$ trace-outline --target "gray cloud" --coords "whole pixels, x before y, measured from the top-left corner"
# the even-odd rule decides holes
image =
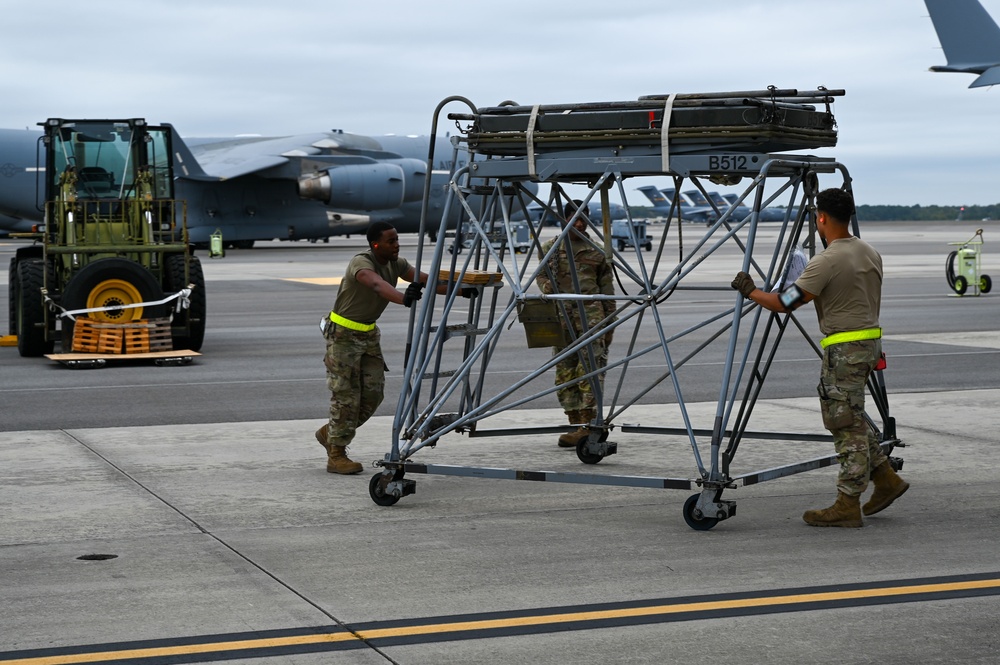
[[[447,95],[464,95],[483,107],[509,98],[525,104],[631,99],[646,94],[826,85],[848,90],[836,106],[841,145],[826,152],[849,166],[861,201],[869,203],[984,204],[997,202],[997,90],[966,90],[973,77],[927,73],[927,67],[945,62],[924,5],[917,0],[771,0],[764,2],[649,0],[475,3],[450,0],[420,3],[395,0],[310,3],[203,0],[156,0],[137,4],[118,0],[58,1],[4,7],[5,40],[0,41],[0,127],[26,127],[52,116],[74,117],[139,116],[176,125],[183,135],[286,134],[338,128],[363,134],[428,133],[434,107]],[[1000,18],[1000,0],[986,0],[986,9]]]

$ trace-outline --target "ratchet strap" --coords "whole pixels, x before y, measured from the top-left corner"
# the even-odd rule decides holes
[[[872,328],[855,331],[851,331],[836,333],[828,336],[821,340],[821,347],[825,349],[830,345],[864,340],[879,339],[882,337],[882,333],[881,328]]]
[[[331,310],[329,317],[332,322],[340,326],[350,329],[362,332],[372,331],[376,327],[376,323],[370,323],[368,324],[355,322],[339,315],[332,311]]]

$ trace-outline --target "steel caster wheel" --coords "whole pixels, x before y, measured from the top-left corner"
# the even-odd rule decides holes
[[[596,464],[603,460],[604,456],[599,454],[594,454],[587,451],[586,446],[589,440],[585,439],[577,443],[576,450],[577,455],[581,462],[588,464]]]
[[[395,496],[390,494],[386,494],[380,486],[380,481],[384,474],[378,473],[371,478],[369,484],[369,492],[372,499],[377,505],[389,507],[397,503],[400,497]]]
[[[694,513],[700,494],[695,494],[686,499],[683,509],[683,513],[684,519],[688,526],[695,530],[710,530],[720,521],[716,518],[700,517],[696,517]]]

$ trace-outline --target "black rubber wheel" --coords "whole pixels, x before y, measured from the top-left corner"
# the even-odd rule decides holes
[[[389,507],[399,502],[399,497],[389,494],[384,493],[379,486],[379,482],[384,473],[376,473],[371,479],[369,483],[369,492],[372,499],[377,505]]]
[[[17,335],[17,286],[18,282],[17,275],[17,262],[15,257],[11,257],[9,267],[8,290],[9,318],[8,334],[13,335]]]
[[[620,252],[625,250],[626,246],[626,244],[623,240],[619,240],[617,244],[618,244],[618,249]]]
[[[647,251],[651,251],[652,249],[652,242],[648,242],[644,245],[644,249]]]
[[[41,293],[44,283],[45,264],[41,259],[30,259],[17,262],[17,308],[16,315],[17,323],[18,349],[21,357],[37,357],[53,351],[54,341],[45,339],[45,307]]]
[[[945,267],[946,279],[949,287],[955,290],[955,282],[956,278],[955,267],[955,260],[957,256],[957,251],[953,251],[948,254]]]
[[[61,306],[67,310],[86,309],[96,307],[109,307],[116,304],[128,305],[140,302],[160,301],[164,298],[162,287],[152,273],[140,264],[126,259],[114,257],[94,261],[85,266],[71,278],[62,295]],[[157,305],[146,307],[121,309],[88,314],[89,318],[104,322],[121,323],[143,319],[163,318],[169,314],[169,305]],[[63,350],[68,352],[72,343],[74,322],[64,317],[62,329]]]
[[[979,289],[981,293],[985,294],[990,292],[992,285],[991,278],[987,275],[981,275],[980,280]]]
[[[964,294],[967,290],[968,286],[968,283],[965,277],[961,276],[957,276],[954,281],[953,287],[956,293],[960,295]]]
[[[166,289],[169,294],[175,293],[191,284],[195,285],[189,297],[190,307],[175,316],[174,325],[189,326],[189,335],[175,335],[172,340],[174,349],[199,351],[203,344],[206,324],[207,300],[203,271],[199,258],[190,256],[188,280],[185,280],[184,269],[184,254],[174,254],[166,257]]]
[[[700,495],[695,493],[686,500],[683,508],[683,513],[684,519],[688,526],[695,530],[703,531],[712,529],[719,521],[717,518],[711,518],[703,517],[699,519],[695,517],[693,513]]]
[[[581,462],[588,464],[597,464],[603,460],[604,456],[602,455],[590,453],[585,450],[585,447],[588,442],[588,439],[583,439],[576,445],[576,453]]]

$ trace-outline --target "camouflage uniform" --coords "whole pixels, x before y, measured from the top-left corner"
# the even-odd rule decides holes
[[[870,471],[887,460],[865,418],[865,384],[881,355],[881,339],[831,344],[824,350],[822,371],[818,388],[824,425],[832,433],[840,467],[837,486],[839,491],[850,496],[862,495],[868,484]]]
[[[841,493],[852,497],[862,495],[868,484],[871,470],[887,460],[864,416],[865,389],[867,380],[881,355],[881,339],[873,339],[832,344],[825,347],[820,382],[818,387],[824,426],[832,433],[840,467],[837,486]],[[815,295],[814,301],[821,331],[826,335],[878,327],[882,280],[882,259],[876,251],[857,237],[835,239],[826,250],[812,259],[795,283],[800,288]]]
[[[356,330],[333,322],[326,333],[326,353],[324,359],[327,375],[327,385],[331,392],[330,413],[326,442],[330,446],[347,446],[355,436],[356,430],[372,416],[383,400],[386,367],[380,345],[380,330],[376,327],[366,331]],[[411,268],[403,257],[384,265],[378,263],[370,250],[355,256],[349,264],[339,289],[333,312],[353,322],[370,325],[380,317],[388,302],[357,282],[356,275],[362,269],[373,270],[392,286]]]
[[[327,333],[324,363],[327,371],[327,385],[331,392],[328,442],[333,445],[346,446],[354,438],[357,428],[364,424],[374,413],[384,398],[384,378],[385,364],[380,345],[380,332],[377,327],[367,332],[357,331],[334,324]]]
[[[566,413],[596,409],[597,401],[591,379],[578,380],[591,371],[591,351],[598,368],[607,365],[609,340],[604,335],[594,340],[588,348],[559,362],[556,367],[555,385],[564,385],[556,392],[560,403]],[[574,267],[581,294],[614,295],[613,273],[604,253],[576,231],[570,231]],[[593,301],[559,301],[560,319],[564,337],[569,344],[584,333],[580,311],[581,305],[586,318],[587,330],[591,330],[616,311],[616,303],[612,300]],[[537,283],[542,293],[577,293],[564,240],[560,241],[558,249],[548,263],[548,269],[540,272]],[[557,239],[551,239],[540,248],[540,258],[544,257]],[[566,346],[554,347],[554,356],[562,353]],[[603,386],[603,373],[598,380],[599,386]],[[568,319],[560,312],[564,306]]]

